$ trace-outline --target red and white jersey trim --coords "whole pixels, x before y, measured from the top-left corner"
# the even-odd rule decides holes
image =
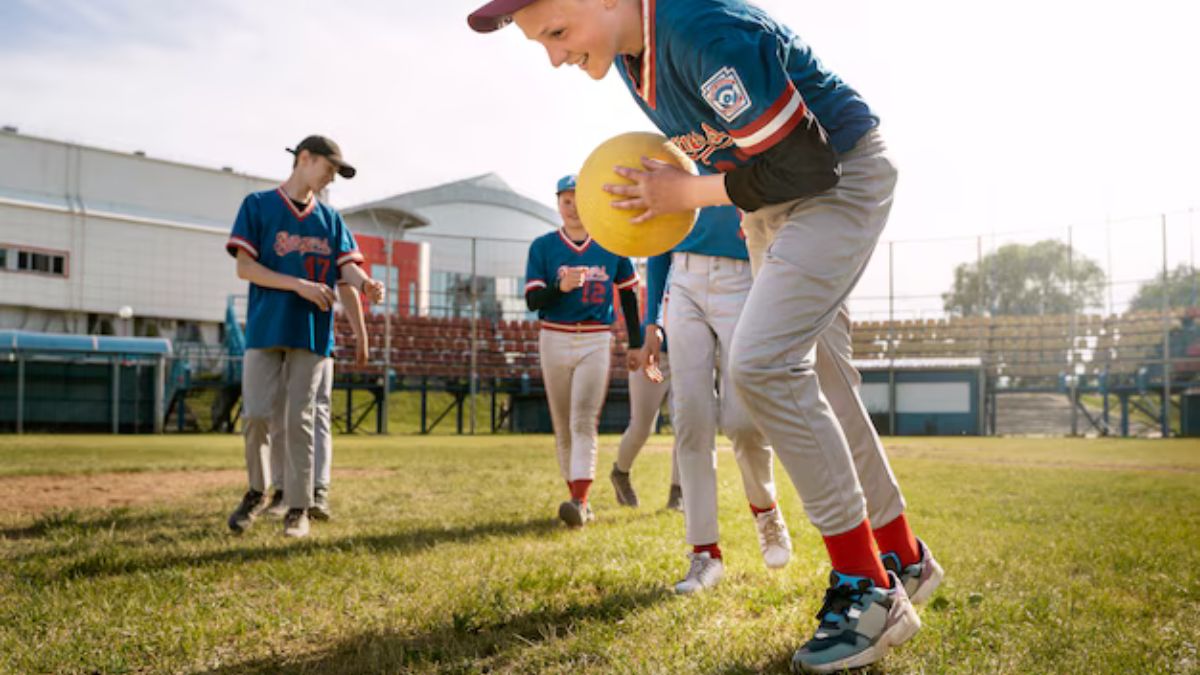
[[[340,267],[348,263],[356,263],[361,264],[365,261],[363,256],[360,251],[356,250],[344,253],[337,260],[337,266]]]
[[[608,332],[611,330],[610,325],[596,322],[561,323],[544,320],[542,320],[540,325],[542,329],[556,332],[579,333],[595,333]]]
[[[807,114],[807,108],[800,94],[793,85],[789,85],[782,94],[759,118],[742,128],[729,131],[729,135],[733,138],[739,149],[747,155],[758,155],[773,146],[781,139],[789,134]]]
[[[309,202],[304,211],[299,211],[294,204],[281,185],[276,190],[278,194],[292,213],[298,220],[302,220],[312,213],[316,206],[317,200],[314,196]]]
[[[591,245],[592,241],[590,235],[586,237],[584,241],[578,245],[569,238],[566,233],[564,228],[560,228],[558,231],[560,237],[565,244],[573,251],[577,253],[583,253]]]
[[[226,245],[227,250],[235,255],[237,253],[232,249],[239,248],[245,251],[256,261],[259,257],[259,251],[250,242],[241,237],[233,236],[228,241]]]
[[[634,275],[623,281],[618,281],[614,286],[619,290],[625,290],[637,287],[640,279],[636,273]]]
[[[547,283],[543,280],[539,279],[530,279],[525,285],[525,291],[528,292],[528,291],[547,287]]]

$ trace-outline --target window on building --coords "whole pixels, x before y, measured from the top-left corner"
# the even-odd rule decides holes
[[[16,265],[13,269],[17,271],[66,277],[68,268],[67,261],[68,254],[48,251],[40,251],[21,249],[15,248],[0,248],[0,269],[9,269],[8,260],[10,256],[15,258]]]
[[[0,247],[0,270],[7,269],[7,249]]]

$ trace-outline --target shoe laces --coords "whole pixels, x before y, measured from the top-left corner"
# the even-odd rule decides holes
[[[691,561],[688,573],[685,578],[699,580],[712,561],[712,558],[703,556],[702,554],[691,554]]]
[[[822,605],[815,617],[822,625],[835,626],[842,620],[846,619],[846,610],[859,603],[863,594],[868,589],[846,584],[836,583],[826,589]]]
[[[760,525],[759,532],[762,538],[764,545],[782,547],[784,536],[784,525],[782,519],[778,516],[777,512],[768,512],[766,518],[760,518]]]

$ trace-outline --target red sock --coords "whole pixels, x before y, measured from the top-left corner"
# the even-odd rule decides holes
[[[873,580],[879,588],[891,588],[887,574],[881,562],[879,552],[868,521],[864,520],[860,525],[847,532],[836,535],[823,537],[834,570],[842,574],[865,577]]]
[[[708,552],[712,559],[722,559],[721,551],[717,543],[713,543],[711,544],[693,546],[693,553],[698,554]]]
[[[570,482],[571,495],[572,499],[576,500],[582,503],[588,502],[588,495],[593,481],[589,479],[582,479]]]
[[[920,552],[916,539],[907,522],[906,516],[902,513],[897,518],[873,531],[874,537],[880,551],[885,553],[890,552],[895,553],[899,558],[902,566],[907,566],[920,561]]]
[[[749,504],[751,512],[755,516],[764,513],[772,511],[777,507],[777,503],[772,503],[769,507],[763,508],[756,507],[753,503]]]

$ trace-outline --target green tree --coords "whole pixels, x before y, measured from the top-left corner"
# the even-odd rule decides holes
[[[1031,245],[1008,244],[985,256],[982,261],[960,264],[955,268],[953,285],[950,291],[942,294],[944,309],[952,315],[966,316],[987,313],[994,315],[1039,315],[1062,314],[1101,306],[1106,277],[1098,263],[1077,254],[1071,261],[1068,245],[1057,240],[1044,240]],[[1074,279],[1074,302],[1070,292],[1072,275]]]
[[[1172,307],[1188,307],[1200,305],[1200,274],[1188,264],[1182,264],[1168,273],[1166,283],[1168,304]],[[1162,307],[1164,280],[1160,276],[1141,284],[1130,306],[1130,311],[1160,311]]]

